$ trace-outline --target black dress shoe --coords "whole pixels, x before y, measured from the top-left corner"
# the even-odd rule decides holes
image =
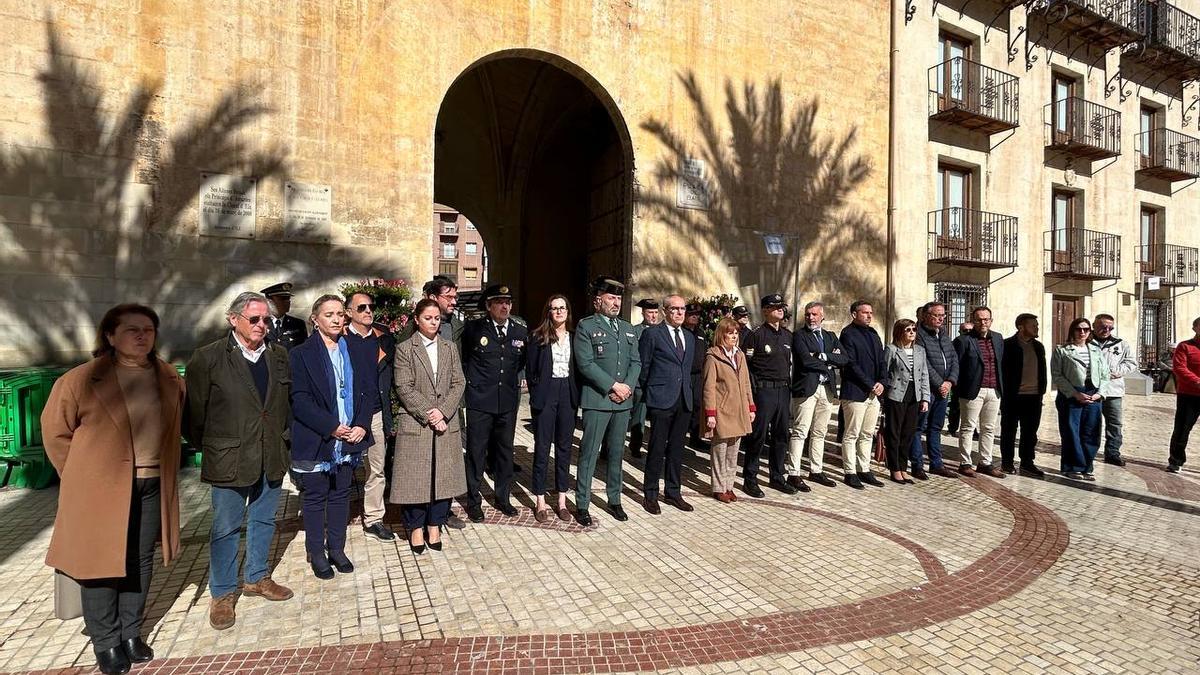
[[[1034,465],[1030,464],[1022,464],[1019,468],[1019,474],[1035,478],[1044,478],[1045,472]]]
[[[801,492],[810,492],[811,489],[800,476],[791,476],[787,478],[787,484]]]
[[[382,541],[392,541],[395,537],[394,533],[386,526],[381,522],[377,522],[368,527],[364,527],[364,533],[370,536],[372,536]]]
[[[335,573],[333,567],[327,564],[323,567],[319,566],[316,562],[309,563],[314,574],[318,579],[327,580],[333,579],[335,577]]]
[[[610,514],[618,521],[624,522],[629,520],[628,516],[621,505],[610,505],[607,507]]]
[[[858,478],[865,484],[871,485],[882,488],[883,484],[870,470],[865,472],[861,472],[857,474]]]
[[[762,498],[766,495],[756,483],[752,483],[744,485],[743,490],[744,493],[751,497],[758,498]]]
[[[643,502],[643,507],[645,511],[653,515],[657,515],[661,514],[661,508],[656,497],[646,497]]]
[[[1002,471],[1007,474],[1015,474],[1018,472],[1014,464],[1008,463],[1002,463]]]
[[[354,572],[354,565],[344,553],[337,553],[331,551],[327,554],[330,563],[338,572],[348,574]]]
[[[428,548],[434,551],[442,552],[443,545],[442,547],[443,542],[440,538],[437,542],[427,542]],[[436,528],[440,534],[443,526],[436,526]]]
[[[475,506],[468,509],[468,518],[474,523],[482,523],[485,519],[484,513],[481,506]]]
[[[916,470],[911,473],[912,477],[918,480],[925,481],[929,479],[928,474],[923,470]]]
[[[507,517],[516,517],[519,513],[517,509],[510,504],[501,504],[496,507],[501,513]]]
[[[96,653],[97,666],[102,673],[109,674],[118,674],[130,672],[131,662],[121,646],[104,650]]]
[[[1104,463],[1119,466],[1125,466],[1126,462],[1123,458],[1119,456],[1113,457],[1104,457]]]
[[[631,457],[635,459],[641,458],[643,454],[642,450],[639,448],[631,448],[630,453]]]
[[[687,512],[694,511],[694,507],[683,499],[682,496],[675,497],[669,496],[663,500],[667,503],[682,511]]]
[[[121,646],[129,660],[134,663],[142,663],[150,661],[154,659],[154,653],[151,647],[144,642],[140,637],[136,637],[122,641]]]
[[[512,466],[513,473],[519,473],[523,471],[522,466],[514,462]]]
[[[786,482],[773,480],[769,482],[769,487],[788,495],[795,494],[798,490]]]
[[[575,512],[575,520],[583,527],[588,527],[593,524],[593,520],[586,509]]]
[[[809,477],[809,481],[813,482],[826,487],[836,487],[836,481],[835,481],[822,472],[818,473],[810,473]]]
[[[860,490],[864,490],[865,488],[858,475],[852,473],[845,475],[844,480],[845,484],[854,489]]]

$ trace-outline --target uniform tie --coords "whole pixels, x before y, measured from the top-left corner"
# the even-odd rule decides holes
[[[675,346],[679,356],[682,360],[685,350],[679,327],[675,327],[674,330]]]
[[[496,326],[498,335],[500,341],[503,342],[505,338],[505,327],[499,324]]]

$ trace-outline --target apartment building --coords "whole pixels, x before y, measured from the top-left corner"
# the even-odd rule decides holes
[[[482,238],[475,225],[457,210],[435,203],[432,227],[432,252],[433,268],[430,275],[439,274],[449,276],[457,281],[461,292],[481,290],[487,278],[487,254]]]

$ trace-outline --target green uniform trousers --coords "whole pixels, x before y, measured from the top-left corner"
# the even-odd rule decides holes
[[[576,495],[576,508],[580,510],[589,509],[592,483],[602,440],[607,451],[607,463],[606,488],[609,506],[620,505],[623,474],[622,470],[624,445],[626,432],[629,427],[631,410],[611,411],[584,409],[583,414],[584,427],[579,456]]]

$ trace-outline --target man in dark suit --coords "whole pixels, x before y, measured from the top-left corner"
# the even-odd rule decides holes
[[[268,299],[271,312],[271,317],[266,338],[268,342],[278,344],[288,350],[292,349],[305,341],[308,335],[306,321],[288,314],[291,304],[293,284],[286,282],[281,282],[264,288],[261,292]]]
[[[792,422],[786,468],[789,484],[801,491],[809,491],[800,474],[806,441],[808,445],[810,471],[808,479],[827,487],[836,487],[836,482],[823,473],[823,458],[828,427],[833,411],[839,406],[837,383],[838,373],[848,360],[836,335],[822,328],[825,307],[819,302],[809,302],[804,309],[804,325],[793,333],[793,372],[791,388],[791,410]]]
[[[651,424],[651,434],[645,468],[644,493],[644,509],[655,516],[662,512],[658,503],[660,476],[665,472],[665,501],[683,511],[692,511],[693,507],[684,500],[681,494],[681,474],[684,440],[696,409],[691,370],[698,344],[692,333],[682,328],[686,307],[683,297],[673,295],[666,298],[663,305],[664,322],[644,329],[639,339],[638,352],[642,364],[640,383],[647,406],[647,415]]]
[[[375,301],[368,293],[358,292],[346,298],[347,327],[344,332],[350,349],[364,351],[376,365],[377,395],[372,396],[371,403],[373,410],[370,427],[372,443],[364,453],[366,470],[366,478],[363,490],[363,513],[362,524],[365,533],[382,541],[391,541],[395,534],[382,522],[385,512],[385,470],[387,450],[387,438],[395,436],[394,421],[392,417],[392,375],[394,366],[396,342],[391,334],[374,325]]]
[[[966,476],[973,476],[977,472],[996,478],[1005,478],[1004,472],[992,464],[992,450],[1003,387],[1002,365],[1004,360],[1004,343],[999,334],[991,331],[992,315],[989,308],[981,306],[972,311],[973,332],[956,338],[954,345],[959,361],[959,379],[953,391],[960,402],[959,448],[961,454],[959,472]],[[977,465],[972,469],[973,436],[977,427],[979,431]]]
[[[1043,397],[1047,390],[1047,364],[1044,346],[1038,339],[1039,325],[1037,317],[1024,312],[1016,318],[1016,333],[1005,340],[1002,365],[1003,393],[1001,401],[1001,440],[1002,470],[1010,475],[1017,472],[1014,460],[1017,431],[1020,427],[1020,473],[1036,478],[1044,478],[1044,472],[1034,465],[1035,450],[1043,405]]]
[[[510,503],[513,460],[513,444],[519,396],[519,375],[525,368],[527,342],[528,338],[526,328],[511,319],[512,296],[507,286],[498,284],[487,287],[482,295],[489,315],[466,323],[462,335],[462,361],[466,381],[465,404],[467,411],[466,467],[468,515],[473,522],[482,522],[484,518],[480,489],[485,467],[490,463],[494,468],[496,508],[508,517],[515,517],[518,512]]]

